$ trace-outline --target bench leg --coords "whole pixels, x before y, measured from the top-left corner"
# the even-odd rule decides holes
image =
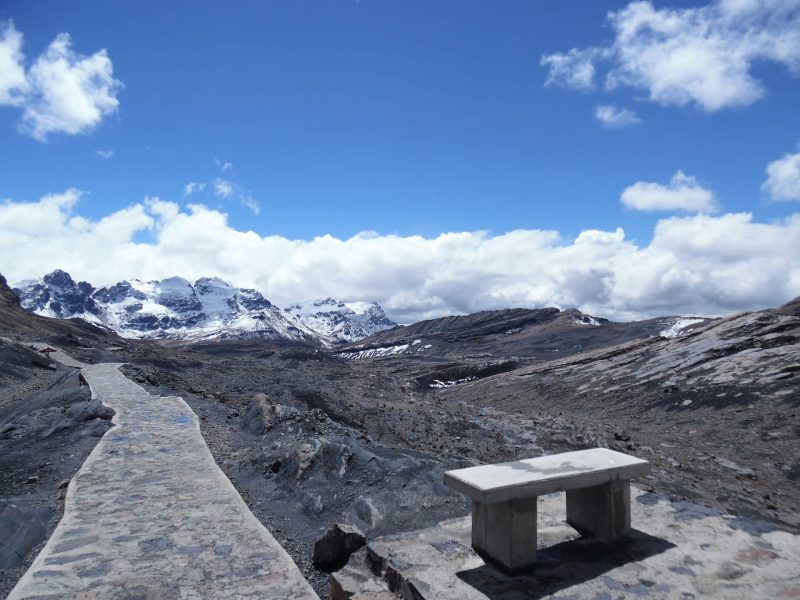
[[[537,497],[488,504],[473,501],[472,524],[472,546],[484,559],[509,572],[520,571],[536,564],[537,540]]]
[[[609,483],[581,489],[570,490],[566,492],[567,514],[567,522],[584,536],[597,538],[610,541],[616,540],[627,535],[630,530],[630,480],[620,480]]]

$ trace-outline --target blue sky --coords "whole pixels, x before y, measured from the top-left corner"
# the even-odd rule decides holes
[[[25,70],[63,33],[69,34],[73,55],[88,58],[104,48],[113,70],[115,106],[74,134],[56,130],[37,135],[20,124],[28,99],[0,105],[0,198],[23,204],[73,188],[83,192],[69,212],[93,222],[152,197],[177,203],[183,212],[190,201],[227,214],[230,230],[307,241],[326,234],[344,240],[364,231],[434,239],[442,233],[486,231],[494,237],[516,230],[554,230],[567,245],[585,230],[625,231],[625,240],[647,249],[659,220],[708,213],[720,219],[729,213],[751,212],[755,224],[784,223],[798,212],[791,169],[782,171],[783,193],[766,186],[768,164],[800,151],[800,44],[790,29],[799,23],[797,2],[767,3],[745,15],[750,26],[769,37],[785,36],[787,52],[779,57],[773,47],[743,48],[737,27],[723,22],[735,3],[519,2],[459,1],[415,2],[362,1],[290,2],[79,2],[6,0],[0,7],[0,21],[22,35]],[[663,63],[631,64],[632,56],[657,43],[660,33],[634,43],[622,40],[608,12],[632,22],[635,10],[648,14],[655,28],[678,14],[677,42],[700,20],[715,22],[724,41],[710,58],[708,75],[679,67],[665,85]],[[690,199],[656,197],[682,171]],[[594,115],[601,105],[634,112],[634,117],[604,124]],[[747,68],[732,75],[720,64],[729,47],[741,53]],[[537,304],[540,297],[526,293],[518,298],[499,294],[491,303]],[[159,229],[143,227],[130,234],[133,242],[156,243]],[[558,74],[544,57],[565,56],[573,47],[577,52]],[[592,62],[593,80],[588,86],[577,69]],[[638,183],[629,206],[620,202],[624,191]],[[623,80],[612,89],[606,76],[616,69]],[[775,299],[795,290],[793,283],[775,291]],[[712,81],[717,67],[731,80]],[[434,314],[436,302],[413,314]],[[615,57],[598,56],[616,43]],[[639,210],[649,202],[665,210]],[[186,195],[190,181],[202,190]],[[460,310],[451,301],[440,310]]]

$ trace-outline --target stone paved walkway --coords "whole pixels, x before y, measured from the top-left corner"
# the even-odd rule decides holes
[[[200,433],[196,415],[180,397],[154,397],[119,373],[117,363],[83,367],[82,373],[96,397],[116,411],[113,428],[107,432],[68,486],[64,516],[47,544],[9,596],[9,600],[28,598],[136,599],[253,598],[278,599],[307,599],[318,598],[290,557],[249,510],[234,487],[217,466]]]
[[[87,365],[75,359],[60,349],[44,343],[37,343],[32,344],[32,347],[37,350],[41,350],[45,348],[51,348],[57,351],[50,353],[50,358],[67,366],[77,368],[87,367]]]

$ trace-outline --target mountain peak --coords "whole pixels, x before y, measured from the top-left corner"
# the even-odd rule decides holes
[[[72,285],[76,285],[70,274],[60,269],[56,269],[45,275],[41,280],[50,285],[54,285],[63,287]]]
[[[351,342],[398,325],[387,318],[383,310],[377,303],[357,302],[346,303],[329,297],[297,303],[288,306],[285,310],[299,321],[324,335],[333,343]]]
[[[227,288],[232,288],[232,286],[226,281],[216,276],[211,277],[201,277],[195,281],[195,287],[202,285],[215,286]]]

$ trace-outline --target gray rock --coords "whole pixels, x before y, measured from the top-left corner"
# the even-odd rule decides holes
[[[361,496],[354,502],[354,507],[355,513],[358,519],[363,522],[367,529],[373,529],[383,517],[374,505],[371,499]]]
[[[256,435],[262,435],[274,426],[297,417],[299,412],[293,408],[273,403],[264,393],[257,393],[249,403],[242,418],[241,427],[244,430]]]
[[[387,584],[381,579],[374,576],[365,563],[366,551],[362,549],[355,553],[345,567],[331,575],[331,600],[396,600],[397,596],[391,592]]]
[[[316,565],[336,563],[348,559],[352,553],[364,546],[366,542],[364,534],[357,528],[351,525],[337,523],[328,528],[321,538],[316,541],[313,548],[312,561]]]
[[[279,476],[283,478],[298,481],[316,464],[320,465],[319,471],[323,477],[339,479],[343,477],[352,456],[349,446],[331,441],[324,438],[313,439],[308,443],[299,444],[273,464],[273,472],[277,466]]]

